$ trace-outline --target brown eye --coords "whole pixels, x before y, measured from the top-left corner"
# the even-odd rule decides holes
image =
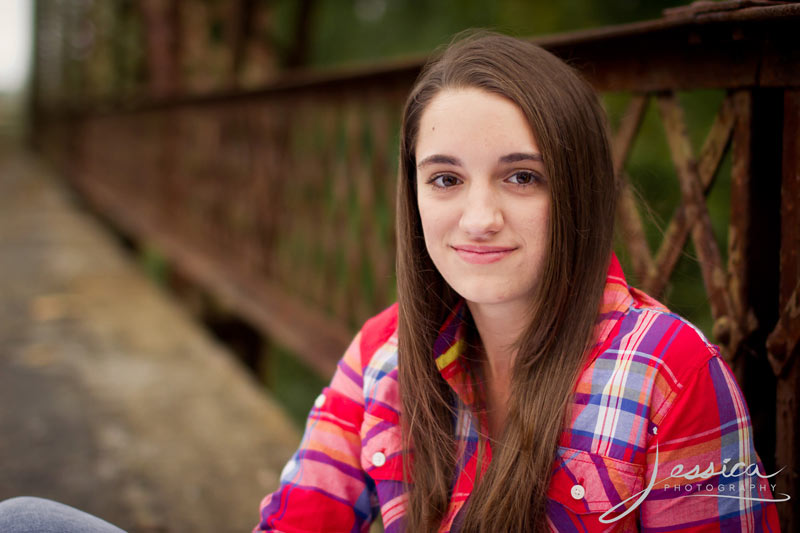
[[[434,187],[441,188],[448,188],[459,184],[460,180],[456,177],[452,175],[444,174],[435,177],[429,181]]]
[[[521,171],[516,173],[509,177],[507,181],[521,186],[532,185],[539,182],[540,178],[535,173],[528,171]]]

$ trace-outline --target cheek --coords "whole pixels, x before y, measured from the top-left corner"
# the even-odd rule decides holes
[[[550,201],[545,201],[534,213],[531,219],[531,227],[535,228],[538,239],[546,242],[550,233]]]
[[[527,240],[537,248],[543,248],[547,244],[549,237],[549,221],[547,217],[535,217],[528,222],[530,230],[528,231]]]
[[[538,208],[530,211],[530,215],[525,219],[524,226],[526,229],[526,240],[531,244],[541,247],[546,246],[549,238],[549,227],[550,223],[549,210],[549,202],[543,202]]]
[[[436,207],[423,200],[419,202],[419,210],[425,243],[428,249],[429,253],[433,252],[432,247],[435,248],[439,243],[447,225],[447,218],[445,210]]]

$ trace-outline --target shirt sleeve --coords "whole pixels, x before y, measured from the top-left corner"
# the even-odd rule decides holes
[[[374,483],[363,471],[360,461],[361,445],[360,430],[364,414],[363,381],[360,347],[361,333],[359,333],[346,351],[330,384],[317,399],[308,417],[301,444],[282,472],[278,490],[262,499],[260,512],[261,520],[253,532],[272,531],[293,533],[325,531],[334,532],[366,532],[377,512]]]
[[[640,511],[642,531],[769,532],[779,531],[777,512],[772,493],[776,476],[766,478],[773,472],[765,472],[754,447],[751,421],[744,398],[728,365],[715,353],[685,382],[658,425],[651,425],[647,454],[646,483],[653,483]]]

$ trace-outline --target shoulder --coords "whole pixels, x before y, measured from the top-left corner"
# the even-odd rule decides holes
[[[366,321],[359,334],[359,341],[360,363],[363,376],[363,390],[366,400],[368,404],[371,396],[387,394],[392,397],[396,395],[397,372],[398,304],[395,303],[380,313]],[[385,387],[390,387],[392,392],[383,391]]]
[[[699,328],[681,316],[671,311],[665,306],[645,293],[635,288],[628,288],[632,297],[631,305],[621,318],[611,340],[616,349],[625,352],[634,352],[648,361],[648,365],[653,367],[665,374],[679,387],[681,383],[689,379],[701,368],[707,365],[709,360],[719,356],[719,348],[710,342]]]
[[[640,361],[639,373],[643,375],[650,373],[649,386],[649,400],[651,421],[658,424],[675,405],[678,399],[686,390],[695,388],[699,377],[708,373],[710,369],[725,364],[720,355],[719,348],[710,341],[699,328],[642,291],[631,287],[632,304],[622,319],[613,341],[621,357]]]
[[[388,341],[391,337],[396,336],[398,325],[398,304],[396,302],[384,310],[366,321],[363,326],[360,333],[360,350],[362,355],[362,359],[366,363],[377,350]]]
[[[559,469],[553,477],[553,498],[568,508],[576,509],[585,504],[569,495],[575,479],[585,479],[584,486],[598,515],[630,496],[646,485],[653,460],[652,454],[654,442],[661,446],[663,470],[669,472],[673,465],[669,460],[694,464],[700,461],[690,454],[711,453],[716,445],[712,439],[721,433],[720,424],[731,405],[740,406],[736,388],[718,350],[697,327],[643,292],[619,283],[607,299],[615,305],[601,316],[598,330],[608,334],[598,338],[590,361],[579,377],[570,411],[570,421],[562,434],[558,451]],[[732,418],[745,420],[740,409]]]
[[[630,460],[633,449],[634,462],[641,461],[647,445],[647,436],[654,425],[658,426],[672,409],[683,392],[696,387],[698,377],[707,374],[710,366],[721,361],[718,350],[697,327],[641,291],[628,287],[630,296],[614,315],[614,323],[607,336],[595,348],[592,359],[579,377],[571,431],[567,446],[601,453],[620,460]],[[613,443],[629,443],[617,448]],[[598,420],[604,421],[599,427]]]
[[[397,424],[399,419],[400,399],[398,376],[398,354],[397,341],[398,319],[398,305],[395,303],[380,313],[366,321],[360,332],[360,342],[361,364],[363,376],[363,397],[367,418],[373,422],[381,420],[391,424]]]
[[[391,344],[391,339],[396,339],[397,321],[397,304],[394,304],[382,312],[367,320],[348,346],[337,365],[337,369],[331,381],[331,387],[353,400],[362,401],[369,384],[374,380],[375,371],[370,371],[375,354],[381,352],[381,348]]]

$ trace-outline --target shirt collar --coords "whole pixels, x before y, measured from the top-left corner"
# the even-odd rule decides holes
[[[472,389],[465,378],[467,369],[462,355],[466,346],[465,332],[466,328],[464,319],[469,307],[462,298],[456,305],[440,329],[439,334],[434,344],[433,352],[438,370],[442,376],[456,392],[463,403],[471,406],[474,399]]]
[[[473,389],[466,378],[467,367],[462,355],[466,346],[465,334],[466,330],[465,318],[468,308],[463,299],[458,302],[441,327],[434,345],[433,354],[439,372],[457,394],[462,402],[469,406],[474,402]],[[604,291],[597,319],[593,331],[593,340],[586,363],[587,367],[599,354],[598,348],[602,346],[618,321],[634,303],[621,267],[616,255],[612,253],[607,274]]]

